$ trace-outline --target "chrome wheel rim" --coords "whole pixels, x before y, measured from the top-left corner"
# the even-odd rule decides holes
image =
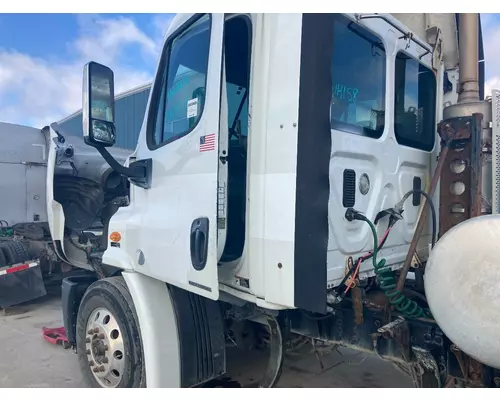
[[[126,357],[121,329],[114,315],[107,309],[103,307],[99,307],[92,312],[87,322],[85,344],[85,351],[90,369],[96,380],[102,387],[109,388],[117,387],[121,382],[125,367]]]

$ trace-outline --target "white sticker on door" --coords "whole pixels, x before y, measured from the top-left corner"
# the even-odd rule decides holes
[[[198,113],[198,99],[196,98],[194,99],[190,99],[187,103],[187,118],[189,118],[196,117]]]

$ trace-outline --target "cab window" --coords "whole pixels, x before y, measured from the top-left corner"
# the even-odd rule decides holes
[[[377,138],[383,134],[385,122],[386,55],[382,40],[369,31],[358,24],[341,15],[336,15],[334,25],[334,37],[333,52],[331,61],[332,87],[332,98],[330,110],[331,120],[331,128],[334,129]]]
[[[396,138],[400,144],[427,151],[431,151],[434,145],[435,132],[436,128],[435,118],[436,112],[436,79],[433,71],[403,52],[399,52],[396,58],[395,71],[395,117],[394,126]]]
[[[167,44],[163,57],[160,86],[152,96],[157,100],[152,103],[154,113],[150,130],[150,147],[157,147],[173,141],[189,133],[197,124],[201,117],[204,108],[206,81],[210,41],[210,15],[204,15],[185,28]]]

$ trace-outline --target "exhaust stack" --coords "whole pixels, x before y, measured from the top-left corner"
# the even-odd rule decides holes
[[[476,13],[464,13],[459,15],[459,29],[460,33],[459,48],[459,90],[458,103],[478,102],[480,100],[479,93],[479,73],[478,69],[479,53],[478,49],[479,37],[479,15]]]

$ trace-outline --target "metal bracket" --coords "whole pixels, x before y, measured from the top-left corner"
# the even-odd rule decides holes
[[[409,347],[410,340],[408,323],[407,323],[406,319],[400,316],[395,320],[377,329],[377,331],[372,334],[372,342],[375,353],[382,359],[387,361],[387,359],[381,356],[378,351],[378,338],[384,338],[388,340],[394,340],[396,343],[400,353],[400,357],[407,362],[410,360]]]
[[[74,150],[72,145],[62,144],[57,144],[56,157],[56,164],[59,165],[65,162],[70,163],[68,162],[73,162]]]
[[[442,386],[442,381],[439,368],[437,363],[434,357],[431,352],[427,350],[417,346],[412,346],[413,353],[415,354],[417,360],[422,367],[426,370],[434,373],[434,375],[438,383],[438,387],[441,388]]]
[[[381,336],[387,337],[390,338],[394,338],[396,329],[406,323],[406,320],[402,317],[398,317],[397,319],[379,328],[378,327],[377,333]]]
[[[432,55],[432,67],[434,71],[437,71],[442,58],[442,33],[440,29],[436,26],[432,26],[426,30],[427,38],[427,42],[433,46]]]

